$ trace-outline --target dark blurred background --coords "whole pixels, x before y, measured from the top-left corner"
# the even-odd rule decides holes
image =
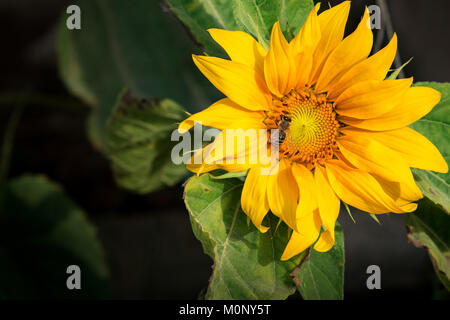
[[[106,255],[110,270],[110,286],[113,299],[195,299],[208,282],[212,261],[202,251],[200,243],[194,238],[183,201],[181,185],[141,196],[124,191],[116,186],[107,160],[89,141],[86,132],[86,118],[90,108],[69,94],[59,77],[55,44],[58,21],[71,1],[59,0],[1,0],[0,5],[0,28],[2,47],[0,54],[0,134],[4,132],[13,108],[21,104],[24,108],[15,136],[10,173],[10,178],[26,173],[43,173],[63,187],[68,195],[85,210],[90,221],[95,225]],[[345,232],[346,260],[345,293],[346,299],[384,298],[409,299],[429,299],[441,296],[442,288],[435,277],[431,263],[425,250],[416,248],[408,242],[402,216],[390,214],[380,217],[381,227],[367,215],[354,213],[355,225],[344,210],[339,217]],[[398,33],[401,62],[415,57],[404,70],[406,76],[414,75],[415,81],[450,81],[450,50],[448,16],[450,1],[394,0],[386,2],[394,31]],[[382,274],[382,291],[369,291],[366,287],[366,268],[372,264],[380,265]],[[351,31],[359,21],[364,6],[376,1],[353,1],[348,27]],[[388,39],[384,37],[379,40],[384,45]],[[330,1],[333,6],[341,1]]]

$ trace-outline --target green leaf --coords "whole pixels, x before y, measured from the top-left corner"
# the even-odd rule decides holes
[[[288,40],[297,33],[306,20],[308,15],[314,6],[313,1],[309,0],[283,0],[277,1],[255,0],[233,0],[234,11],[237,21],[244,31],[252,34],[266,49],[269,47],[270,33],[273,25],[276,21],[280,21],[280,26],[285,35],[289,35]]]
[[[335,245],[330,251],[323,253],[311,249],[310,255],[305,258],[296,276],[296,280],[298,284],[298,289],[302,297],[306,300],[342,300],[344,297],[344,266],[345,262],[344,243],[344,237],[342,229],[340,225],[336,223],[335,234]]]
[[[208,173],[200,176],[195,176],[188,180],[185,190],[185,203],[190,215],[192,227],[195,235],[201,242],[204,250],[214,261],[213,272],[205,298],[210,299],[284,299],[295,292],[295,287],[290,274],[299,263],[304,256],[300,255],[288,261],[279,261],[288,240],[288,227],[282,223],[275,232],[277,220],[274,216],[269,216],[264,223],[271,228],[264,235],[252,225],[247,225],[246,216],[241,209],[240,200],[243,182],[236,179],[214,180]]]
[[[103,148],[104,128],[116,101],[117,96],[123,88],[127,88],[136,96],[147,98],[167,98],[182,102],[190,111],[199,111],[220,96],[214,88],[196,69],[190,56],[196,49],[179,23],[168,12],[163,12],[160,1],[134,0],[132,4],[121,0],[81,0],[77,2],[82,11],[81,30],[67,30],[66,23],[67,14],[63,14],[59,28],[58,43],[59,70],[62,78],[69,90],[94,108],[89,124],[90,134],[98,147]]]
[[[353,222],[353,223],[357,224],[356,223],[355,219],[354,219],[349,207],[348,204],[342,201],[343,204],[346,209],[347,212]]]
[[[117,184],[122,187],[138,193],[147,193],[162,187],[175,185],[187,172],[184,164],[176,165],[171,160],[171,149],[179,142],[171,141],[171,134],[177,127],[177,123],[186,118],[186,112],[176,103],[168,99],[151,101],[145,100],[139,100],[131,96],[130,92],[126,92],[120,96],[116,107],[107,124],[105,142],[106,149],[105,153],[111,161]]]
[[[87,220],[82,210],[65,195],[57,185],[42,176],[22,176],[0,186],[0,299],[36,299],[49,298],[53,299],[72,298],[105,298],[107,293],[106,281],[108,273],[102,249],[96,238],[95,230]],[[69,276],[66,272],[68,265],[78,265],[81,270],[81,290],[67,290],[66,281]]]
[[[276,1],[254,0],[167,0],[169,7],[183,23],[187,26],[197,42],[202,45],[205,51],[210,55],[222,57],[226,57],[224,51],[215,43],[206,30],[210,28],[217,28],[229,30],[241,30],[252,34],[264,47],[268,48],[271,30],[274,23],[279,20],[283,32],[290,38],[296,34],[305,21],[313,6],[312,0],[280,0]]]
[[[381,224],[376,214],[374,214],[370,213],[370,217],[380,225],[381,225]]]
[[[212,175],[211,176],[212,179],[221,179],[238,178],[244,178],[247,176],[248,170],[244,171],[236,172],[229,172],[221,174],[216,176]]]
[[[413,58],[410,58],[410,59],[398,68],[393,70],[393,72],[385,79],[388,80],[393,80],[397,79],[398,76],[402,69],[411,62]]]
[[[450,141],[448,137],[450,137],[450,83],[424,82],[415,83],[416,86],[425,86],[433,88],[441,92],[442,96],[441,100],[438,105],[434,107],[430,113],[420,120],[412,124],[410,127],[416,130],[428,138],[439,150],[447,162],[450,163]],[[449,197],[450,193],[450,173],[439,173],[423,170],[414,169],[413,171],[417,183],[424,195],[435,203],[443,207],[446,212],[450,214],[450,201]]]
[[[225,58],[226,56],[224,51],[212,38],[206,30],[212,28],[217,28],[229,30],[238,30],[239,28],[233,15],[232,5],[230,5],[230,0],[167,0],[168,7],[181,21],[189,30],[195,41],[210,55]]]
[[[425,197],[431,200],[435,203],[440,205],[449,215],[450,213],[450,201],[449,197],[450,193],[450,186],[445,180],[441,178],[439,174],[431,171],[415,169],[412,169],[416,182]]]
[[[431,201],[423,198],[420,202],[416,212],[406,215],[405,221],[408,229],[408,239],[417,247],[427,249],[433,264],[435,271],[439,278],[449,291],[450,289],[450,216],[448,215]]]

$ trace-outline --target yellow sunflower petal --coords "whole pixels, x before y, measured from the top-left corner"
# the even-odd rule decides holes
[[[366,7],[364,15],[356,30],[342,41],[331,53],[327,59],[319,76],[316,85],[316,89],[318,92],[327,91],[328,86],[340,75],[359,62],[368,57],[371,51],[373,43],[373,34],[369,23],[370,17],[369,12]]]
[[[223,47],[232,61],[238,62],[246,65],[254,69],[262,76],[264,75],[264,58],[266,54],[266,51],[263,46],[256,41],[251,35],[242,31],[231,31],[220,29],[209,29],[208,31],[212,37],[219,45]]]
[[[407,79],[389,80],[370,80],[359,83],[356,84],[344,91],[336,100],[336,110],[340,115],[360,119],[368,119],[380,116],[390,111],[400,104],[412,83],[412,78]]]
[[[198,174],[216,169],[223,169],[230,172],[243,171],[248,169],[258,164],[261,148],[267,148],[267,140],[262,139],[268,135],[265,133],[261,138],[259,134],[252,129],[248,132],[238,128],[238,131],[228,130],[220,132],[212,143],[194,153],[187,165],[188,170],[195,172]],[[235,137],[239,137],[241,142],[235,140]]]
[[[203,163],[201,164],[186,164],[186,168],[190,171],[197,174],[197,175],[219,169],[225,170],[229,172],[239,172],[248,170],[251,166],[243,164],[227,164],[229,165],[223,164],[207,164]]]
[[[281,30],[278,22],[276,22],[272,29],[270,44],[269,50],[264,62],[264,71],[266,83],[271,92],[276,96],[281,97],[289,92],[295,85],[296,77],[294,61],[289,49],[289,45],[284,36]]]
[[[242,209],[250,218],[255,226],[262,232],[266,232],[269,228],[262,225],[262,222],[269,209],[269,206],[266,194],[267,186],[269,175],[265,175],[261,174],[260,167],[255,167],[250,169],[243,188],[241,198],[241,203]]]
[[[331,160],[326,163],[327,175],[333,189],[340,199],[351,206],[370,213],[379,214],[391,212],[400,213],[415,211],[417,205],[412,203],[408,206],[401,206],[395,203],[395,200],[390,197],[382,188],[377,180],[370,174],[361,170],[351,168],[342,161],[336,160]]]
[[[297,55],[294,60],[296,65],[297,71],[297,78],[295,82],[295,88],[298,90],[302,90],[308,85],[311,71],[313,66],[312,56],[312,52],[302,52]]]
[[[221,169],[225,170],[229,172],[238,172],[247,170],[252,167],[249,163],[239,164],[235,161],[232,163],[226,161],[227,158],[225,154],[226,151],[221,140],[220,133],[215,141],[205,147],[201,149],[196,151],[190,159],[190,163],[186,164],[186,168],[190,171],[195,173],[198,175],[202,173],[209,172],[217,169]],[[233,158],[233,155],[229,156]]]
[[[330,250],[334,246],[335,237],[334,230],[336,221],[338,217],[340,208],[340,201],[330,185],[324,168],[320,166],[316,166],[315,171],[315,175],[316,191],[318,199],[319,211],[323,226],[327,229],[322,233],[317,243],[315,244],[314,249],[318,251],[323,252]]]
[[[314,249],[319,252],[326,252],[330,250],[334,245],[335,241],[335,236],[334,231],[328,230],[327,231],[323,231],[320,235],[319,239],[317,241],[314,245]]]
[[[313,51],[316,47],[319,42],[321,37],[321,33],[320,26],[318,18],[317,13],[320,7],[320,3],[317,3],[313,10],[309,14],[304,24],[292,41],[289,44],[289,46],[293,55],[308,51]]]
[[[349,162],[357,168],[374,174],[383,178],[389,181],[393,181],[401,183],[407,191],[411,198],[415,200],[422,198],[422,194],[415,182],[410,169],[402,156],[394,152],[384,145],[376,141],[355,133],[354,134],[341,137],[337,141],[338,146],[340,151]]]
[[[326,59],[330,53],[332,51],[339,45],[343,38],[348,15],[350,8],[350,1],[345,1],[340,4],[322,12],[318,17],[321,33],[321,37],[314,53],[314,66],[311,75],[310,82],[314,83],[320,73]]]
[[[254,69],[244,64],[214,57],[199,56],[193,55],[194,62],[199,69],[209,80],[212,84],[234,102],[243,107],[255,111],[268,109],[271,102],[271,98],[263,79]]]
[[[311,171],[301,164],[293,163],[292,168],[292,172],[295,179],[297,183],[299,191],[300,199],[296,212],[297,219],[302,217],[317,209],[317,203],[315,186],[314,177]]]
[[[362,129],[347,127],[342,130],[343,133],[350,134],[358,134],[374,140],[388,147],[392,150],[396,152],[407,161],[408,166],[421,169],[445,173],[448,172],[448,165],[437,148],[425,137],[411,128],[406,127],[390,131],[380,131],[382,132],[367,131]]]
[[[251,111],[241,107],[228,98],[224,98],[216,102],[206,109],[191,116],[180,123],[178,130],[182,133],[186,132],[194,126],[195,122],[201,122],[202,125],[212,127],[219,129],[235,129],[240,128],[245,129],[252,128],[254,129],[265,128],[263,122],[265,113],[257,111]]]
[[[284,159],[280,159],[278,166],[274,168],[275,172],[269,176],[267,187],[267,195],[270,209],[275,215],[279,217],[292,229],[297,230],[297,226],[296,213],[298,197],[299,193],[297,184],[291,170],[291,166]]]
[[[281,260],[283,261],[288,260],[293,257],[299,254],[312,245],[317,239],[319,235],[321,227],[321,223],[319,215],[318,210],[316,210],[299,219],[299,232],[293,231],[290,239],[282,255]]]
[[[353,85],[368,80],[384,80],[395,58],[397,47],[397,36],[395,32],[389,44],[375,54],[359,63],[354,66],[333,84],[330,84],[328,91],[328,96],[330,100],[336,100],[337,97],[347,89]]]
[[[390,196],[396,204],[400,207],[407,205],[414,201],[418,200],[414,190],[413,190],[403,183],[398,182],[390,181],[378,176],[374,175],[373,176],[378,182],[382,188],[384,192]]]
[[[224,159],[226,164],[229,163],[256,165],[260,163],[260,158],[261,154],[266,153],[267,155],[267,133],[265,130],[261,130],[256,131],[252,128],[247,130],[239,129],[234,130],[228,129],[224,132],[223,153],[226,155]]]
[[[441,100],[441,94],[437,90],[426,87],[413,87],[408,89],[402,101],[387,113],[380,115],[372,119],[363,120],[359,119],[354,119],[347,117],[341,117],[340,119],[343,123],[351,125],[355,127],[376,131],[382,131],[398,129],[406,126],[418,120],[430,112],[435,105]]]
[[[294,39],[289,44],[289,48],[291,52],[291,56],[293,57],[297,76],[295,83],[296,88],[303,89],[308,83],[313,64],[313,53],[321,37],[320,27],[317,15],[320,6],[319,2],[310,13],[306,21]]]

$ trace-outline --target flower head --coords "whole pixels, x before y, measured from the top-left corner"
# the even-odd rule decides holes
[[[257,138],[258,144],[227,148],[223,138],[228,134],[224,131],[209,145],[198,152],[209,154],[205,159],[248,159],[251,154],[263,149],[274,154],[274,144],[279,163],[268,168],[270,174],[262,173],[263,163],[204,161],[200,164],[188,165],[189,170],[199,173],[221,168],[230,171],[249,170],[243,189],[241,200],[242,209],[262,233],[268,230],[262,221],[269,210],[294,230],[281,259],[289,259],[313,244],[316,251],[327,251],[334,245],[334,229],[342,201],[361,210],[375,214],[413,212],[418,205],[413,203],[423,196],[413,178],[410,167],[443,172],[448,172],[448,166],[436,147],[422,135],[407,127],[428,113],[440,101],[440,93],[428,87],[411,87],[413,79],[384,80],[396,55],[397,39],[395,34],[386,47],[369,57],[373,42],[373,36],[369,24],[369,14],[366,8],[362,20],[354,32],[343,39],[350,2],[346,2],[318,14],[319,4],[312,10],[304,25],[292,41],[288,42],[282,33],[278,22],[273,25],[268,51],[251,36],[245,32],[214,29],[207,30],[224,49],[232,60],[203,56],[193,56],[194,62],[200,70],[226,97],[203,111],[193,115],[180,124],[179,131],[189,130],[197,120],[204,125],[222,129],[277,129],[276,140],[270,133],[268,139]]]

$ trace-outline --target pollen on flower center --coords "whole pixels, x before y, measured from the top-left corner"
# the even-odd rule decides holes
[[[332,102],[327,101],[325,94],[315,94],[313,90],[309,89],[300,91],[292,90],[290,93],[280,99],[273,100],[272,110],[268,112],[265,122],[268,128],[272,129],[276,128],[280,129],[280,136],[279,147],[280,157],[288,158],[292,161],[303,163],[309,168],[313,168],[317,161],[331,159],[337,148],[335,139],[338,132],[339,125],[334,111]]]

